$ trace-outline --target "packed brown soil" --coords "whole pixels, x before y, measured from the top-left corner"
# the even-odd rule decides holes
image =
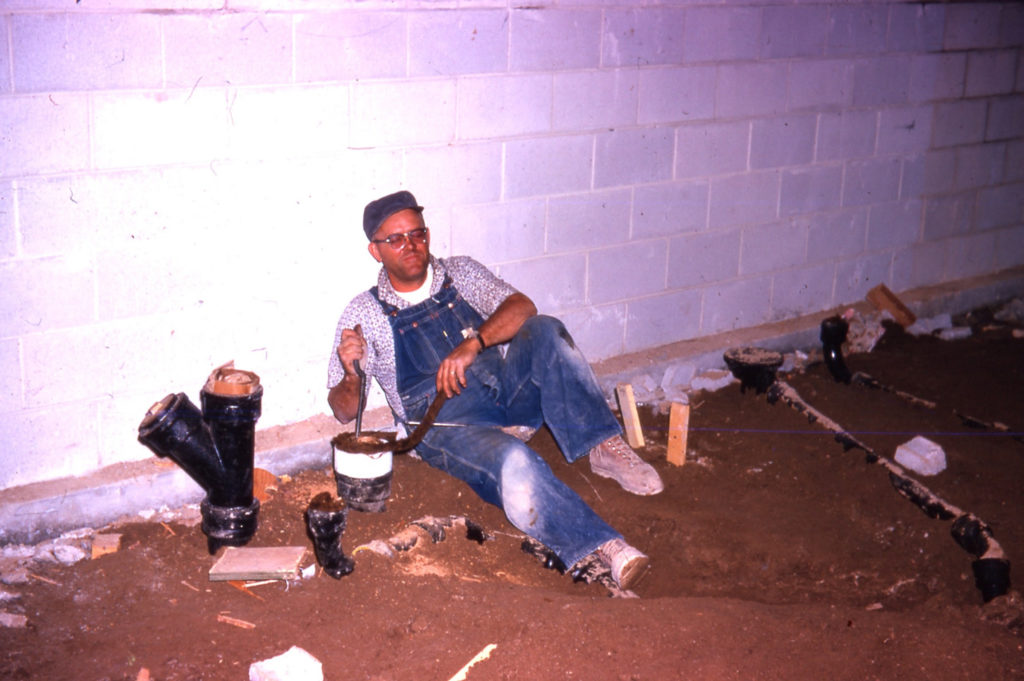
[[[734,384],[718,392],[693,394],[687,463],[679,468],[665,462],[668,417],[653,405],[642,408],[647,444],[639,453],[661,471],[667,490],[654,497],[631,497],[611,481],[592,475],[586,461],[567,466],[545,430],[531,440],[557,473],[653,561],[634,598],[612,598],[600,583],[575,582],[521,549],[523,536],[461,483],[407,457],[396,457],[392,494],[384,514],[350,513],[342,546],[357,561],[353,573],[336,580],[319,571],[312,578],[241,588],[207,578],[213,562],[198,524],[185,519],[121,524],[102,531],[123,533],[120,551],[68,566],[34,564],[28,583],[2,587],[15,595],[2,609],[28,618],[26,627],[0,629],[0,678],[62,680],[246,680],[250,664],[299,646],[318,658],[329,681],[447,681],[488,645],[496,646],[465,675],[470,681],[575,679],[624,681],[682,679],[1024,679],[1024,619],[1016,590],[985,605],[972,573],[972,556],[952,540],[949,521],[931,518],[892,488],[886,471],[789,407]],[[892,326],[871,353],[846,356],[848,368],[937,403],[934,410],[913,405],[891,393],[836,382],[820,362],[781,377],[811,404],[885,457],[917,434],[943,446],[949,467],[939,475],[915,477],[938,496],[986,521],[1012,564],[1011,578],[1021,584],[1024,555],[1024,342],[1009,327],[975,315],[973,337],[955,341],[905,335]],[[315,493],[335,490],[332,473],[325,468],[280,481],[259,512],[259,529],[250,546],[309,545],[302,513]],[[355,547],[396,534],[420,517],[455,515],[481,525],[488,538],[480,544],[455,528],[436,544],[423,537],[411,550],[386,557]],[[967,426],[954,412],[1010,426],[1010,432]]]

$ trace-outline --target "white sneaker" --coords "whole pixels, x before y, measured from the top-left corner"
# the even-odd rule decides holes
[[[616,435],[603,442],[592,449],[589,454],[592,471],[597,475],[615,480],[628,492],[639,495],[652,495],[660,493],[664,487],[662,480],[653,467],[641,459],[620,436]]]
[[[637,584],[647,572],[650,564],[650,558],[627,543],[620,537],[607,542],[597,549],[597,555],[610,569],[612,578],[618,587],[624,590],[629,590]]]

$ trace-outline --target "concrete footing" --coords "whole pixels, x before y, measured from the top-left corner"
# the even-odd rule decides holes
[[[89,475],[43,482],[0,491],[0,543],[32,543],[81,527],[98,528],[149,510],[198,504],[204,495],[202,489],[175,464],[155,457],[144,461],[110,466]],[[705,371],[725,368],[722,353],[731,346],[753,345],[782,352],[820,347],[819,332],[821,319],[851,307],[866,312],[874,310],[867,302],[764,325],[676,343],[649,350],[617,357],[595,364],[594,369],[607,396],[611,397],[617,384],[626,382],[639,386],[638,401],[646,394],[686,392]],[[256,466],[280,475],[318,468],[329,469],[332,465],[331,438],[343,429],[328,415],[317,415],[301,423],[256,432]],[[919,318],[955,313],[1024,296],[1024,267],[998,274],[900,293],[900,298]],[[390,414],[382,407],[364,415],[364,429],[380,428],[391,422]]]

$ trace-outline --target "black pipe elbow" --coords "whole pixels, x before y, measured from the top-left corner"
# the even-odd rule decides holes
[[[848,331],[848,323],[838,315],[822,320],[820,328],[820,338],[822,342],[825,363],[835,381],[850,384],[852,377],[851,373],[846,366],[842,354],[842,345],[846,339]]]

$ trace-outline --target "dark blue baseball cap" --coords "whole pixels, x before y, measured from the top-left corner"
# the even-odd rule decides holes
[[[372,240],[373,236],[384,221],[392,215],[402,210],[411,209],[422,213],[423,207],[418,204],[413,194],[408,191],[404,190],[376,199],[365,206],[363,219],[363,229],[368,239]]]

